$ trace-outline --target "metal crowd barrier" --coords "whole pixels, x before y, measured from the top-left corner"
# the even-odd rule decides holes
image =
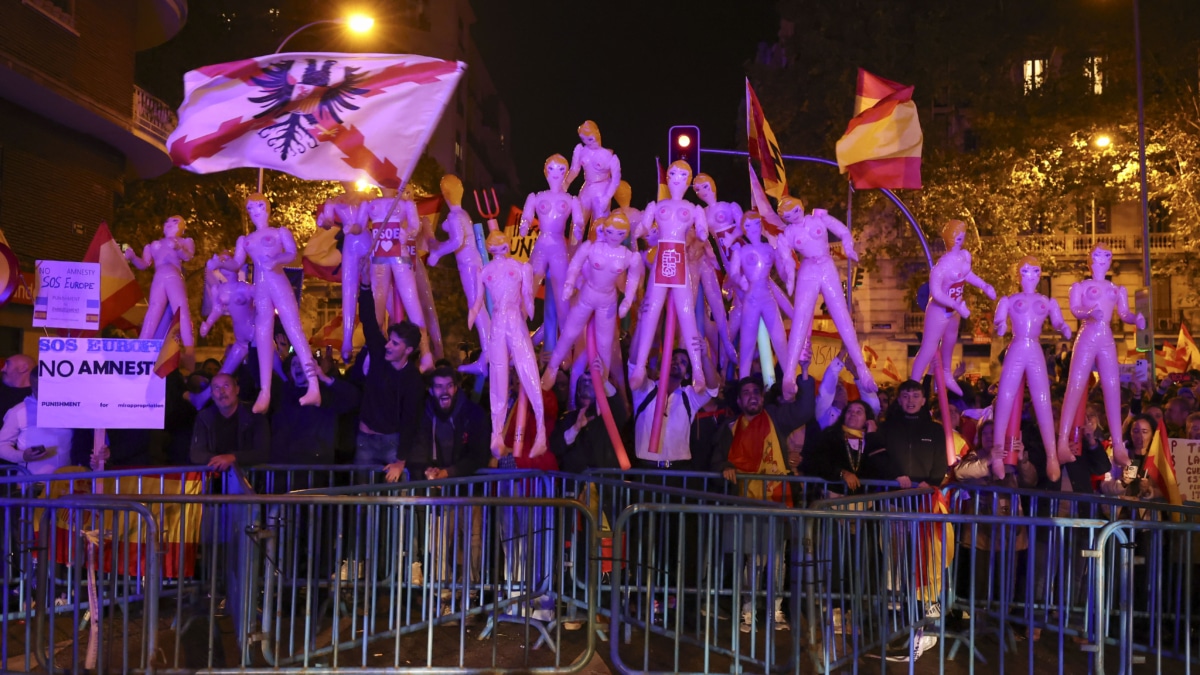
[[[840,672],[893,667],[889,657],[971,672],[1039,671],[1053,662],[1061,672],[1189,669],[1200,650],[1194,593],[1200,509],[1096,496],[965,486],[900,490],[884,482],[849,496],[844,485],[799,477],[739,475],[735,484],[716,474],[663,471],[591,472],[587,475],[493,470],[471,478],[386,484],[376,467],[275,467],[214,474],[194,468],[5,477],[5,599],[0,655],[7,671],[88,670],[87,647],[96,645],[96,672],[160,672],[304,670],[579,671],[593,657],[596,639],[609,639],[612,663],[623,672],[794,671]]]
[[[159,547],[146,543],[158,541],[158,523],[146,506],[131,502],[116,504],[94,497],[67,495],[52,500],[0,498],[4,514],[4,566],[0,587],[6,608],[0,618],[0,663],[5,671],[30,672],[128,672],[147,668],[147,657],[155,650],[156,603],[144,601],[158,591],[161,581]]]

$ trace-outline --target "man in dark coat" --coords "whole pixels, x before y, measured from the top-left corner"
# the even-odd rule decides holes
[[[926,486],[939,487],[948,471],[943,426],[933,421],[925,406],[926,399],[919,382],[909,380],[900,384],[894,409],[875,433],[866,436],[866,452],[871,465],[878,467],[881,474],[870,477],[900,482],[901,487]]]
[[[409,453],[409,472],[415,479],[422,476],[430,480],[470,476],[487,466],[490,456],[490,426],[488,417],[482,409],[459,391],[458,375],[452,368],[443,366],[435,369],[428,376],[428,394],[417,442]]]

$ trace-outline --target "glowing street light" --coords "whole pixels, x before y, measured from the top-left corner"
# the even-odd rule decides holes
[[[348,27],[353,31],[357,33],[364,33],[368,32],[373,28],[375,21],[372,17],[361,14],[351,14],[345,21]]]
[[[1112,143],[1112,138],[1106,134],[1101,134],[1094,139],[1094,143],[1097,148],[1104,149],[1108,148]]]

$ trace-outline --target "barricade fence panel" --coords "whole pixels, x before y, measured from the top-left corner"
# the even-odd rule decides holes
[[[611,639],[611,662],[624,672],[849,672],[890,658],[955,663],[966,672],[1076,671],[1189,666],[1196,654],[1195,541],[1200,509],[1104,497],[968,486],[898,490],[894,483],[871,484],[851,495],[845,485],[798,477],[643,471],[574,474],[492,470],[472,478],[387,484],[377,467],[280,466],[213,474],[203,467],[6,477],[5,531],[8,560],[3,656],[8,670],[83,669],[91,643],[105,672],[141,671],[398,669],[564,671],[584,667],[598,640]],[[87,621],[92,605],[99,607],[95,640]],[[88,532],[101,538],[88,548]]]
[[[6,671],[33,672],[101,672],[126,673],[147,668],[148,657],[155,649],[156,603],[145,601],[156,593],[161,582],[159,547],[144,543],[158,541],[158,524],[148,508],[133,502],[114,504],[95,498],[67,495],[53,500],[0,498],[4,513],[4,568],[0,586],[6,606],[0,622],[0,662]]]

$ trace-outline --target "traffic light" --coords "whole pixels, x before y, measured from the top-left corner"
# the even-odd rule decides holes
[[[670,127],[669,134],[669,148],[668,153],[669,163],[679,160],[684,160],[691,166],[693,177],[700,172],[700,132],[698,127],[694,125],[678,125]]]

